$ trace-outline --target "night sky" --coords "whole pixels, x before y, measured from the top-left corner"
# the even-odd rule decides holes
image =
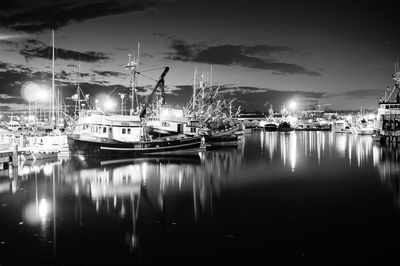
[[[32,81],[51,84],[51,29],[55,29],[56,63],[56,85],[67,100],[74,92],[74,82],[76,78],[73,65],[81,64],[81,86],[84,92],[96,97],[117,88],[111,96],[119,100],[117,92],[126,92],[129,80],[123,66],[127,61],[127,53],[133,53],[136,57],[137,43],[141,44],[139,70],[149,77],[139,77],[140,95],[147,94],[161,73],[162,67],[169,66],[171,70],[166,77],[167,93],[167,105],[185,104],[191,96],[194,70],[197,65],[199,76],[213,68],[212,79],[213,85],[218,85],[227,98],[235,98],[245,111],[266,111],[271,103],[276,110],[293,99],[297,100],[301,109],[317,104],[322,104],[332,109],[345,109],[376,108],[378,99],[388,86],[393,87],[392,75],[397,55],[400,51],[399,6],[388,1],[216,1],[168,0],[153,1],[103,0],[31,0],[1,0],[0,12],[0,110],[10,112],[27,109],[27,103],[21,96],[21,88],[25,82]]]

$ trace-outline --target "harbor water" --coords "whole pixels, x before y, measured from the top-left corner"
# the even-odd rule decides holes
[[[358,136],[328,132],[296,132],[284,133],[259,131],[245,135],[237,147],[201,152],[197,154],[171,157],[145,157],[127,160],[99,161],[93,158],[75,157],[54,162],[25,162],[18,167],[0,172],[0,265],[204,265],[214,263],[228,265],[265,263],[286,265],[300,263],[326,265],[383,263],[397,260],[397,243],[400,236],[400,199],[399,195],[400,147],[381,145],[372,141],[371,136]]]

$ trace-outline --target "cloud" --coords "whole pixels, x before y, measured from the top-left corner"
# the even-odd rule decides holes
[[[345,96],[353,98],[377,98],[385,92],[385,90],[379,89],[375,89],[371,90],[367,89],[363,89],[359,90],[355,90],[343,92],[335,94],[332,94],[331,97],[338,96]]]
[[[226,100],[237,98],[236,104],[242,104],[242,110],[253,111],[266,111],[271,103],[276,110],[287,104],[289,101],[294,99],[304,106],[310,105],[327,99],[334,96],[321,92],[295,91],[280,91],[269,88],[265,88],[246,86],[237,86],[233,84],[224,84],[219,87],[219,94]],[[2,88],[0,98],[3,105],[0,109],[5,111],[6,105],[11,106],[9,110],[21,107],[24,102],[21,98],[21,88],[24,83],[28,81],[33,81],[50,86],[51,82],[51,72],[43,71],[35,71],[24,66],[0,62],[0,88]],[[85,94],[90,94],[92,99],[114,92],[109,96],[119,103],[120,99],[117,93],[130,93],[130,88],[126,85],[118,85],[112,82],[108,83],[98,82],[98,79],[92,80],[92,75],[86,75],[86,79],[81,80],[81,87]],[[187,104],[193,94],[193,89],[191,85],[180,85],[172,86],[170,85],[166,87],[166,101],[168,105],[183,105]],[[61,71],[57,76],[56,88],[61,88],[61,92],[66,103],[73,109],[73,101],[66,99],[76,92],[76,85],[74,81],[75,76],[65,71]],[[137,87],[140,102],[143,103],[154,88],[154,84]],[[99,71],[95,75],[115,75],[119,72],[111,73]],[[130,105],[130,98],[126,97],[126,106]]]
[[[0,103],[0,111],[3,112],[11,112],[26,111],[28,108],[28,104],[22,103]]]
[[[111,59],[105,54],[100,52],[89,51],[85,52],[81,52],[69,50],[61,48],[55,48],[55,54],[57,59],[71,60],[87,62],[95,62],[103,60]],[[34,57],[40,58],[51,59],[52,53],[52,47],[46,47],[26,48],[21,50],[20,53],[28,59]]]
[[[39,32],[48,29],[57,29],[73,22],[80,22],[91,19],[108,16],[136,12],[144,12],[157,6],[160,1],[126,0],[91,0],[87,1],[73,0],[59,0],[55,1],[49,0],[38,1],[22,0],[12,0],[2,4],[2,8],[0,12],[0,26],[6,28],[18,31],[31,32]]]
[[[314,105],[327,99],[328,94],[321,92],[295,91],[282,91],[269,88],[264,88],[248,86],[237,86],[233,84],[227,84],[219,86],[219,92],[226,100],[236,98],[235,105],[242,105],[242,110],[251,111],[266,111],[272,103],[274,109],[278,110],[288,103],[291,100],[296,100],[301,105],[305,107]],[[177,104],[180,102],[187,103],[191,98],[193,91],[193,87],[190,85],[178,85],[174,87],[181,89],[174,94],[167,97],[167,103]]]
[[[304,74],[314,76],[319,76],[321,75],[318,71],[309,70],[302,66],[295,64],[278,61],[276,58],[278,54],[287,53],[297,53],[293,48],[282,46],[260,45],[249,46],[241,45],[224,45],[208,46],[203,43],[189,44],[182,40],[168,37],[171,40],[170,47],[175,51],[167,56],[168,59],[179,61],[226,65],[234,65],[241,66],[246,68],[255,69],[271,70],[274,73],[283,75],[292,74]]]
[[[0,94],[0,98],[1,100],[14,99],[18,99],[21,97],[16,96],[12,96],[7,94]]]
[[[112,71],[104,71],[94,70],[93,72],[101,76],[108,77],[114,77],[125,76],[126,74],[118,72]]]

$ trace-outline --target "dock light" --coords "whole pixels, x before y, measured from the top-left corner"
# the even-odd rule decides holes
[[[297,105],[298,104],[294,101],[290,101],[289,104],[289,108],[292,110],[296,109]]]
[[[50,98],[49,97],[49,90],[44,86],[38,84],[34,82],[27,82],[22,86],[21,90],[21,94],[24,100],[29,101],[27,102],[38,101],[45,101]]]
[[[105,103],[105,109],[108,110],[112,110],[115,106],[114,100],[113,102],[111,99],[107,99]]]

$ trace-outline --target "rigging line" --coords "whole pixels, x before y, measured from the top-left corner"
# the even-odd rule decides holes
[[[140,72],[136,72],[137,74],[142,75],[142,76],[147,78],[156,82],[158,82],[158,80],[152,78],[145,75]]]
[[[158,67],[160,68],[156,68],[144,70],[140,71],[141,73],[146,72],[157,70],[163,69],[166,67]]]

